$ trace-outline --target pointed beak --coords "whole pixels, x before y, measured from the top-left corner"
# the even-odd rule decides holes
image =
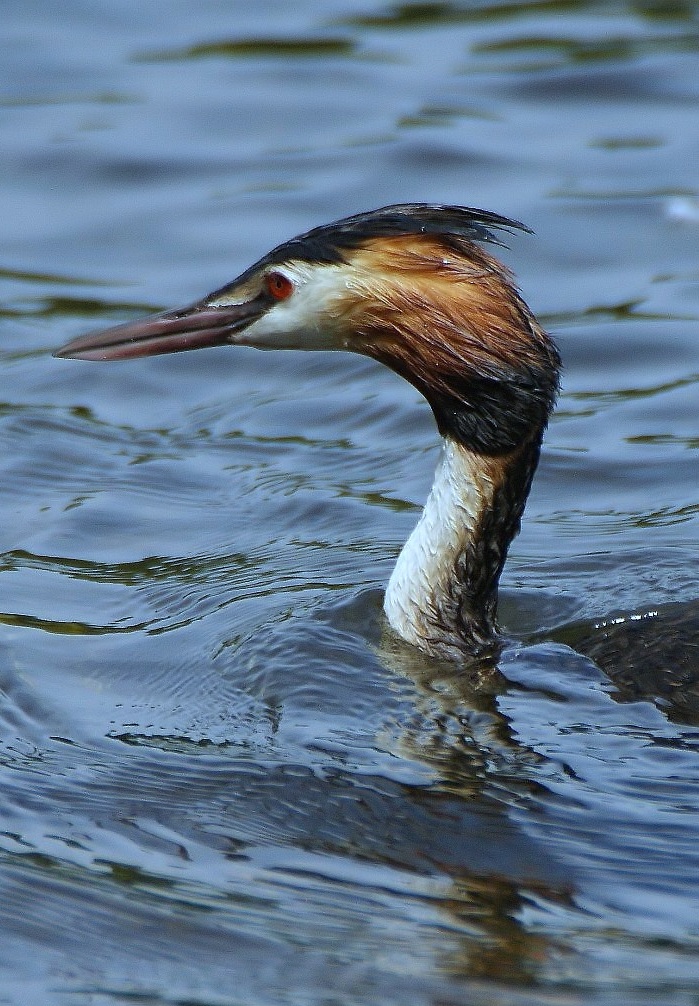
[[[54,357],[97,361],[118,360],[185,351],[235,342],[235,334],[248,326],[265,312],[267,305],[263,297],[259,296],[240,304],[213,306],[204,301],[179,310],[171,310],[155,316],[126,323],[105,330],[89,333],[73,340],[55,352]]]

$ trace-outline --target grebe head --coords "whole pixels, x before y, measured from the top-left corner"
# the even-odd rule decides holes
[[[528,229],[518,222],[473,208],[421,204],[388,206],[314,229],[275,248],[233,281],[191,306],[77,338],[55,353],[58,357],[94,360],[115,360],[228,344],[270,349],[345,350],[361,353],[380,361],[411,382],[428,400],[446,444],[443,463],[421,521],[402,552],[388,588],[385,607],[392,626],[405,638],[431,653],[450,656],[487,645],[495,633],[496,589],[509,542],[518,529],[547,421],[556,397],[560,364],[557,351],[517,292],[507,269],[480,246],[501,243],[494,232]]]

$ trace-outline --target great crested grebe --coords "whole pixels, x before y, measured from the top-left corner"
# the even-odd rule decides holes
[[[384,608],[389,622],[399,636],[434,656],[456,658],[486,649],[496,637],[497,586],[509,546],[518,529],[540,452],[542,437],[558,391],[560,356],[519,294],[507,269],[476,242],[501,244],[493,231],[528,230],[522,223],[482,210],[458,206],[404,204],[389,206],[318,227],[275,248],[235,280],[193,305],[76,338],[57,352],[58,357],[91,360],[116,360],[228,344],[270,349],[349,350],[377,359],[414,385],[430,404],[443,440],[443,454],[424,512],[401,552],[387,586]]]

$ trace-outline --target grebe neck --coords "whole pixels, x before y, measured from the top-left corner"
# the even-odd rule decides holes
[[[540,438],[508,454],[491,456],[470,450],[457,440],[445,436],[435,480],[419,521],[400,553],[385,593],[384,607],[389,623],[400,636],[434,656],[462,659],[465,653],[478,654],[493,644],[497,630],[497,587],[509,545],[518,530],[540,450]]]

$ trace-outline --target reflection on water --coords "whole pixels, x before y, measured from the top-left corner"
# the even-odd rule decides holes
[[[697,436],[696,101],[697,4],[333,4],[167,12],[106,0],[95,6],[8,13],[2,95],[4,252],[0,271],[2,520],[0,524],[0,964],[4,1001],[26,1004],[103,1002],[477,1004],[694,1002],[699,991],[697,783]],[[432,420],[414,391],[367,360],[220,350],[107,368],[54,361],[49,352],[82,331],[192,299],[229,279],[270,247],[312,225],[388,202],[420,198],[480,205],[527,221],[539,236],[517,238],[507,256],[529,301],[562,344],[566,379],[522,530],[503,577],[503,649],[478,667],[441,666],[391,639],[380,615],[383,584],[425,497],[437,456]]]

